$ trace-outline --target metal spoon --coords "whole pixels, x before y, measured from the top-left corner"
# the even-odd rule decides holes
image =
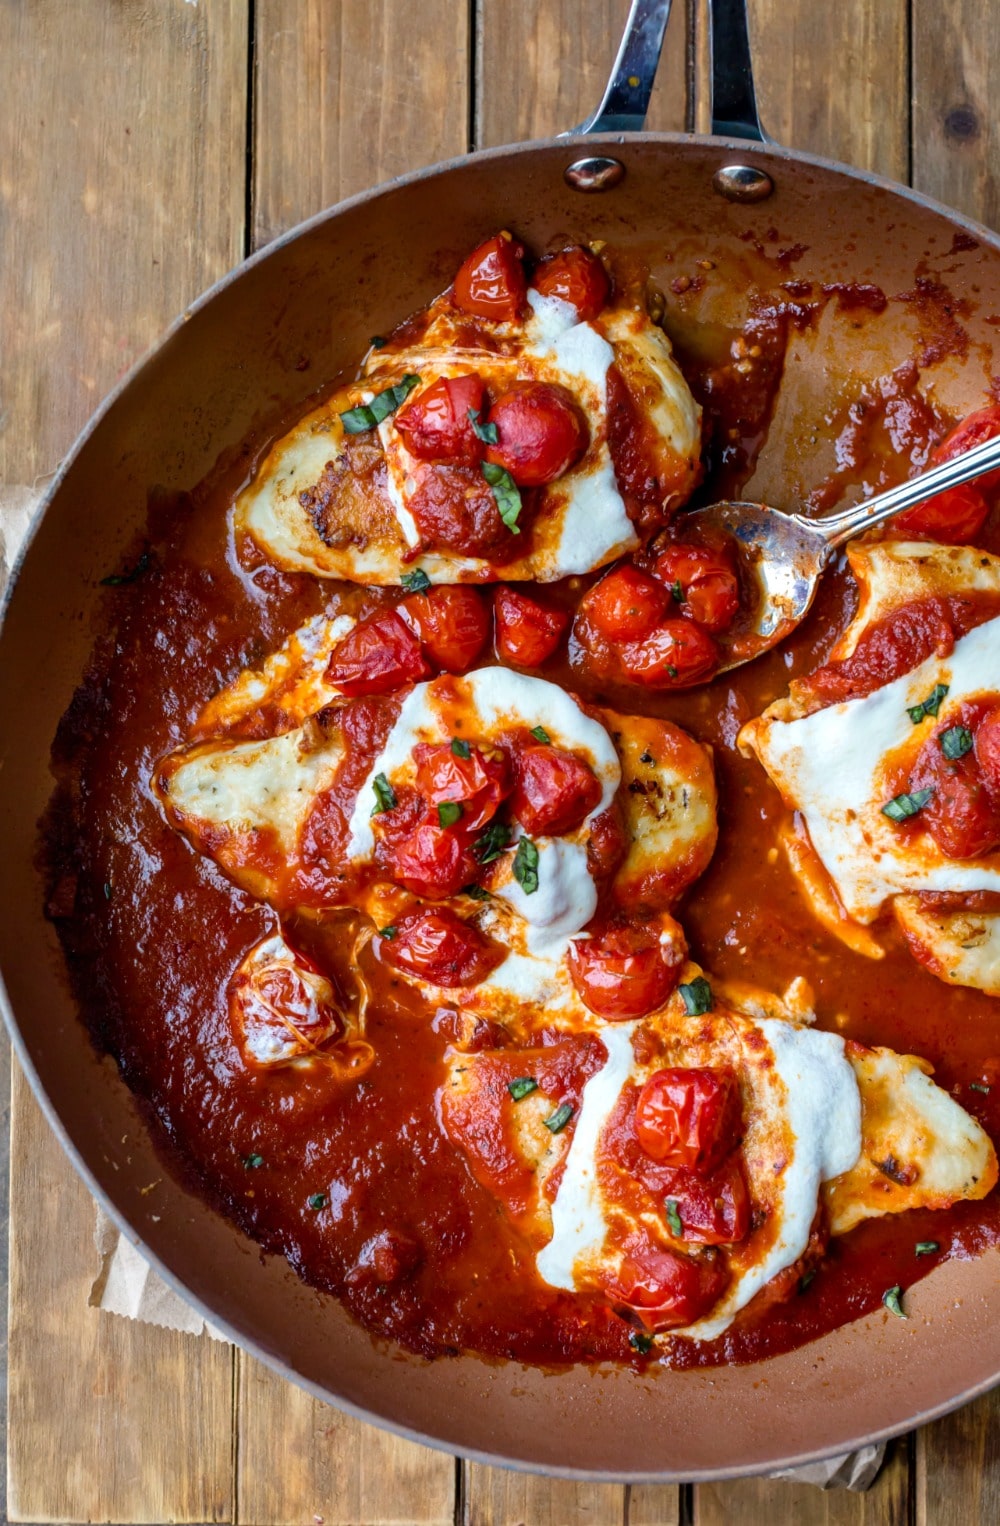
[[[726,659],[717,672],[725,672],[759,656],[779,643],[802,621],[813,602],[822,573],[834,551],[851,538],[944,491],[964,483],[1000,465],[1000,435],[920,475],[841,512],[815,521],[799,514],[787,514],[766,505],[741,501],[722,501],[684,516],[682,543],[690,530],[699,538],[717,539],[721,536],[736,541],[744,585],[741,613],[732,628],[716,638]],[[746,589],[756,590],[756,605],[746,600]]]

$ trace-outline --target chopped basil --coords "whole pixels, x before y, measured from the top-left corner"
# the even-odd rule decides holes
[[[934,793],[933,786],[911,793],[904,793],[895,797],[882,806],[881,810],[889,819],[895,822],[900,822],[913,817],[928,803]]]
[[[537,725],[531,729],[531,735],[539,742],[546,745],[550,744],[551,740],[550,736],[543,726]]]
[[[533,1092],[538,1088],[538,1083],[534,1078],[526,1076],[515,1079],[508,1083],[508,1090],[511,1096],[515,1101],[519,1101]]]
[[[555,1112],[543,1121],[546,1128],[553,1134],[560,1133],[573,1116],[574,1108],[571,1104],[563,1103],[557,1108]]]
[[[473,853],[480,864],[485,865],[500,857],[510,842],[510,828],[506,823],[494,820],[485,829],[473,846]]]
[[[454,756],[463,759],[470,759],[470,746],[467,742],[457,737],[453,737],[451,743],[451,751]]]
[[[150,564],[150,551],[145,549],[131,568],[122,573],[110,575],[100,580],[101,586],[117,587],[133,583],[146,572]]]
[[[970,1082],[969,1085],[970,1089],[988,1095],[990,1092],[990,1087],[984,1083],[974,1082]]]
[[[395,808],[398,803],[395,793],[385,774],[380,772],[373,780],[373,788],[376,798],[376,804],[372,811],[372,816]]]
[[[390,941],[396,937],[398,929],[393,923],[379,929],[379,936]]]
[[[882,1303],[890,1312],[900,1318],[907,1318],[901,1303],[901,1298],[903,1291],[902,1286],[896,1285],[886,1290],[882,1296]]]
[[[680,603],[684,601],[685,595],[684,590],[680,581],[676,580],[671,586],[671,593],[674,600]]]
[[[401,576],[401,584],[408,592],[425,593],[432,586],[431,581],[423,569],[418,568]]]
[[[668,663],[666,666],[667,672],[670,678],[675,679],[679,676],[677,667]]]
[[[639,1354],[646,1355],[652,1348],[654,1343],[652,1335],[632,1329],[627,1339],[631,1348]]]
[[[482,416],[475,411],[471,406],[468,410],[468,417],[476,437],[487,444],[494,445],[498,444],[498,433],[496,424],[482,421]]]
[[[712,1010],[713,1004],[713,998],[711,988],[707,978],[698,975],[692,982],[679,985],[679,991],[684,1003],[688,1015],[702,1015]]]
[[[439,824],[443,829],[452,826],[461,818],[463,811],[461,803],[454,801],[443,801],[438,804],[437,811]]]
[[[388,342],[386,338],[380,335],[372,335],[369,342],[371,348],[379,350],[385,347]]]
[[[258,1153],[251,1153],[243,1158],[243,1164],[246,1169],[258,1169],[263,1163],[263,1156]]]
[[[943,732],[938,738],[939,743],[946,758],[950,760],[956,760],[967,754],[973,748],[973,735],[965,726],[957,725]]]
[[[520,533],[517,523],[522,504],[520,493],[513,479],[505,469],[485,461],[482,465],[482,474],[492,490],[501,519],[506,526],[515,534]]]
[[[475,883],[471,883],[463,888],[462,893],[477,901],[484,901],[490,899],[490,893],[483,887]]]
[[[915,1254],[919,1257],[934,1254],[940,1250],[940,1244],[935,1240],[917,1242],[915,1246]]]
[[[360,405],[339,415],[344,428],[348,434],[358,434],[375,428],[387,417],[398,409],[410,393],[420,383],[420,376],[407,373],[400,382],[375,395],[369,403]]]
[[[518,843],[512,870],[515,879],[519,884],[527,896],[538,891],[539,883],[538,870],[539,858],[538,849],[528,837],[522,837]]]
[[[308,1206],[313,1210],[320,1210],[325,1206],[327,1201],[325,1193],[317,1193],[309,1197],[308,1202]]]
[[[105,882],[103,885],[103,893],[106,901],[110,901],[112,896],[112,886],[110,882]]]
[[[677,1199],[667,1197],[665,1206],[667,1221],[672,1235],[677,1238],[681,1238],[683,1234],[683,1225],[680,1214]]]
[[[805,1292],[814,1280],[816,1275],[816,1268],[810,1268],[800,1277],[798,1285],[798,1291],[800,1294]]]
[[[926,700],[913,707],[908,707],[908,713],[914,725],[918,724],[927,716],[936,717],[942,700],[947,696],[949,689],[948,685],[938,684],[934,688]]]

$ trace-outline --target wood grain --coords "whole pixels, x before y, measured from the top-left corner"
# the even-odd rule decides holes
[[[69,0],[39,0],[30,6],[5,6],[0,23],[0,265],[4,272],[0,349],[4,357],[0,439],[0,482],[9,488],[50,473],[101,396],[179,310],[239,257],[242,241],[246,26],[239,0],[213,0],[212,6],[76,6]],[[93,1206],[15,1069],[13,1092],[9,1387],[15,1421],[8,1434],[8,1506],[11,1520],[207,1521],[232,1518],[231,1353],[223,1346],[103,1316],[86,1305],[96,1266]]]
[[[867,1493],[854,1493],[841,1489],[823,1491],[814,1485],[794,1483],[786,1480],[748,1479],[726,1483],[702,1485],[695,1489],[694,1526],[773,1526],[777,1523],[794,1522],[796,1526],[903,1526],[908,1518],[909,1480],[908,1447],[905,1439],[892,1444],[877,1480]],[[955,1517],[972,1526],[975,1517]],[[934,1526],[944,1526],[943,1519]]]
[[[466,1464],[467,1526],[625,1526],[625,1490],[620,1487],[554,1479],[473,1464]]]
[[[913,0],[913,186],[995,228],[1000,226],[1000,131],[994,94],[996,62],[1000,49],[1000,8],[978,0]]]
[[[952,1522],[970,1526],[974,1523],[992,1523],[1000,1520],[1000,1391],[996,1391],[916,1433],[915,1526],[951,1526]]]
[[[292,225],[347,196],[392,177],[467,151],[469,127],[469,0],[423,0],[416,13],[382,0],[302,0],[291,12],[285,0],[259,0],[256,6],[253,223],[253,247],[258,248]]]
[[[677,1526],[681,1518],[681,1493],[680,1488],[660,1485],[639,1485],[629,1487],[626,1492],[626,1526]]]

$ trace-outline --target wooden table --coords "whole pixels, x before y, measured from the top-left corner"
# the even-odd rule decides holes
[[[0,529],[11,529],[28,491],[43,484],[104,392],[191,299],[248,253],[327,204],[394,174],[480,146],[545,135],[578,121],[599,97],[628,0],[62,0],[5,0],[0,9]],[[694,1489],[581,1485],[490,1470],[400,1441],[318,1404],[230,1346],[115,1319],[86,1305],[95,1269],[93,1204],[56,1146],[19,1072],[12,1080],[8,1492],[11,1521],[314,1523],[453,1522],[653,1526],[658,1523],[967,1523],[1000,1519],[1000,1398],[988,1398],[896,1444],[869,1495],[823,1494],[807,1486],[749,1480]],[[990,223],[1000,223],[1000,151],[988,73],[1000,50],[998,0],[753,0],[756,52],[764,118],[777,139],[901,179]],[[705,128],[704,0],[676,0],[650,126]]]

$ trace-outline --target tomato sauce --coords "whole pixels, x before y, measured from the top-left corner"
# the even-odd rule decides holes
[[[371,987],[365,1033],[375,1057],[359,1080],[326,1068],[251,1072],[243,1066],[229,1029],[225,992],[236,965],[274,926],[274,913],[235,887],[167,825],[148,785],[157,760],[188,737],[199,710],[219,688],[323,609],[364,616],[398,597],[283,573],[234,549],[227,512],[247,473],[242,457],[188,495],[151,505],[147,559],[132,580],[108,589],[105,633],[53,746],[59,786],[45,826],[50,915],[58,928],[82,1012],[100,1049],[114,1055],[172,1166],[270,1252],[284,1255],[308,1282],[339,1297],[370,1331],[430,1357],[466,1349],[543,1365],[604,1358],[641,1364],[625,1323],[601,1304],[573,1298],[541,1283],[505,1212],[442,1132],[435,1104],[445,1050],[459,1022],[449,1006],[428,1010],[409,984],[379,961],[350,909],[287,922],[288,937],[348,991],[355,963]],[[877,930],[889,952],[877,966],[838,943],[813,919],[774,843],[784,808],[762,769],[734,747],[739,727],[825,659],[853,609],[854,590],[841,560],[828,575],[809,620],[782,649],[702,687],[664,694],[593,680],[581,652],[547,658],[538,670],[592,702],[671,719],[714,748],[720,795],[720,840],[714,859],[678,911],[696,959],[718,977],[748,979],[777,992],[803,974],[815,989],[819,1018],[851,1038],[925,1056],[939,1081],[1000,1141],[1000,1051],[996,1002],[976,992],[947,986],[917,965],[892,927]],[[887,1287],[909,1286],[947,1256],[970,1257],[1000,1240],[1000,1201],[995,1191],[983,1202],[869,1222],[829,1246],[823,1261],[787,1303],[753,1308],[713,1344],[663,1336],[650,1358],[679,1367],[755,1361],[800,1345],[876,1307]],[[807,320],[791,300],[785,310],[755,313],[744,339],[767,362],[750,410],[729,350],[702,365],[699,389],[707,410],[713,473],[698,497],[736,496],[766,432],[787,325]],[[882,425],[854,433],[841,480],[859,482],[890,447],[888,413],[927,423],[914,372],[878,403]],[[550,609],[573,608],[592,579],[576,579],[540,595]],[[981,544],[1000,552],[995,514]],[[917,1257],[920,1241],[938,1248]]]

